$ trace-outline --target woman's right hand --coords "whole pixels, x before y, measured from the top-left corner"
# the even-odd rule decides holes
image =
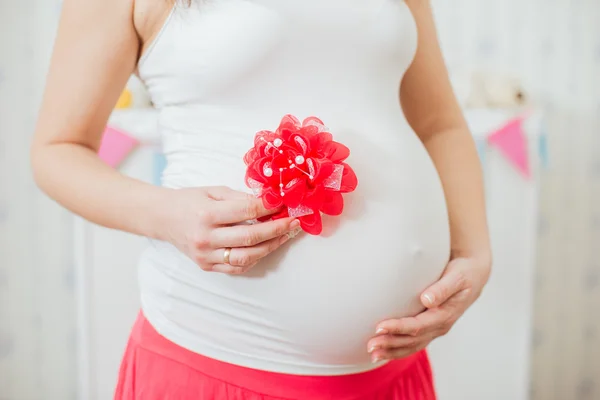
[[[202,187],[168,190],[166,206],[163,201],[160,207],[168,207],[167,224],[164,228],[162,238],[175,246],[199,265],[202,270],[233,274],[242,274],[254,266],[261,259],[274,251],[296,233],[300,226],[299,221],[292,218],[286,218],[249,225],[248,221],[273,214],[280,210],[267,210],[260,199],[246,193],[236,191],[226,187]],[[225,250],[230,248],[229,263],[225,263]]]
[[[244,272],[260,259],[275,250],[286,238],[286,233],[295,230],[291,218],[251,225],[241,223],[272,213],[262,207],[262,202],[243,193],[221,187],[173,190],[159,187],[125,176],[101,161],[97,156],[105,126],[123,88],[136,68],[141,42],[135,21],[145,21],[146,17],[134,15],[130,2],[92,0],[88,1],[64,0],[62,5],[60,22],[44,95],[31,152],[32,162],[36,183],[52,198],[71,211],[96,224],[110,228],[170,242],[200,265],[203,270],[237,274]],[[225,248],[232,248],[228,264],[224,264]]]

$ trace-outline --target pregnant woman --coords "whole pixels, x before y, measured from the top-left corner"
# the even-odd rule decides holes
[[[150,238],[138,267],[142,308],[124,356],[115,398],[148,400],[181,399],[257,400],[262,399],[333,399],[430,400],[436,396],[425,347],[447,331],[479,295],[488,278],[491,262],[480,170],[476,150],[448,80],[428,0],[209,0],[170,3],[164,0],[65,0],[45,95],[32,148],[33,169],[39,186],[60,204],[95,223]],[[354,191],[345,194],[342,215],[312,215],[313,234],[299,231],[300,221],[294,217],[269,218],[282,209],[265,206],[247,186],[245,156],[259,130],[275,131],[285,115],[284,121],[298,128],[305,119],[350,149],[347,161],[359,181]],[[167,163],[161,188],[131,179],[105,165],[97,156],[104,126],[130,74],[136,73],[146,85],[156,108]]]

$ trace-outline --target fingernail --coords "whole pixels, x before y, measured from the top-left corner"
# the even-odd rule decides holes
[[[380,356],[376,356],[372,358],[372,363],[377,363],[383,360],[384,359]]]
[[[290,225],[290,230],[293,231],[298,228],[300,227],[300,221],[296,219],[297,220],[292,221]]]
[[[374,351],[378,349],[378,346],[374,345],[375,346],[371,346],[368,350],[368,353],[372,353]]]
[[[383,328],[379,328],[376,330],[376,334],[387,334],[388,332],[388,330]]]
[[[289,231],[286,235],[289,239],[293,239],[294,238],[300,233],[301,229],[299,228],[296,229],[292,231]]]
[[[280,241],[280,245],[282,245],[287,242],[290,238],[289,236],[285,235],[281,237]]]
[[[424,305],[432,305],[434,302],[435,298],[432,294],[428,293],[424,293],[426,294],[423,294],[423,298],[427,301],[424,302],[428,303]]]

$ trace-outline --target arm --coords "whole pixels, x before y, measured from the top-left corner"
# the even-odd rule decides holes
[[[103,130],[116,101],[135,67],[140,43],[134,24],[133,0],[65,0],[43,101],[31,150],[31,160],[35,179],[40,188],[59,203],[75,213],[95,223],[108,227],[171,242],[206,270],[233,273],[242,273],[267,254],[274,250],[287,238],[285,234],[297,228],[297,222],[286,219],[249,226],[228,226],[246,220],[251,220],[273,212],[264,209],[261,201],[226,188],[195,188],[183,190],[173,190],[157,187],[125,176],[104,164],[97,156]],[[223,263],[224,248],[232,248],[229,265]]]
[[[417,54],[405,76],[400,90],[401,104],[408,122],[424,144],[436,167],[442,183],[448,207],[451,239],[451,253],[450,260],[440,280],[429,287],[420,296],[426,311],[414,317],[383,321],[376,328],[376,336],[368,342],[368,349],[374,360],[402,358],[424,348],[435,338],[445,334],[479,296],[489,277],[491,264],[491,253],[486,218],[482,173],[475,145],[452,89],[437,38],[437,34],[429,0],[406,0],[417,22],[419,37]]]
[[[95,223],[137,234],[158,238],[161,215],[153,207],[163,194],[159,188],[126,177],[104,164],[96,155],[100,144],[103,131],[112,109],[134,68],[140,43],[132,23],[133,1],[86,1],[66,0],[64,4],[43,99],[31,152],[32,165],[35,179],[41,189],[65,207]]]
[[[475,145],[451,86],[440,49],[429,1],[425,0],[407,0],[418,24],[419,40],[417,53],[412,65],[406,74],[401,87],[401,103],[408,122],[424,144],[440,175],[448,206],[451,231],[451,257],[475,256],[487,261],[491,259],[487,225],[486,221],[482,174]]]

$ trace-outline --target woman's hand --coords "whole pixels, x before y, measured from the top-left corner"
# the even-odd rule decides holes
[[[425,290],[421,296],[421,301],[427,310],[416,316],[382,321],[376,328],[376,336],[368,342],[368,350],[374,362],[385,360],[404,358],[427,347],[432,340],[448,333],[454,324],[473,303],[479,296],[488,279],[490,272],[490,262],[472,258],[456,258],[449,263],[441,279]]]
[[[260,259],[273,252],[293,235],[300,226],[299,221],[289,218],[253,224],[246,223],[258,218],[270,215],[279,210],[266,210],[260,200],[246,193],[235,191],[226,187],[205,187],[169,190],[167,201],[161,201],[160,208],[168,207],[167,225],[164,229],[165,234],[162,238],[175,246],[199,265],[202,270],[233,274],[241,274],[253,267]],[[225,251],[230,247],[229,264],[225,259]]]

